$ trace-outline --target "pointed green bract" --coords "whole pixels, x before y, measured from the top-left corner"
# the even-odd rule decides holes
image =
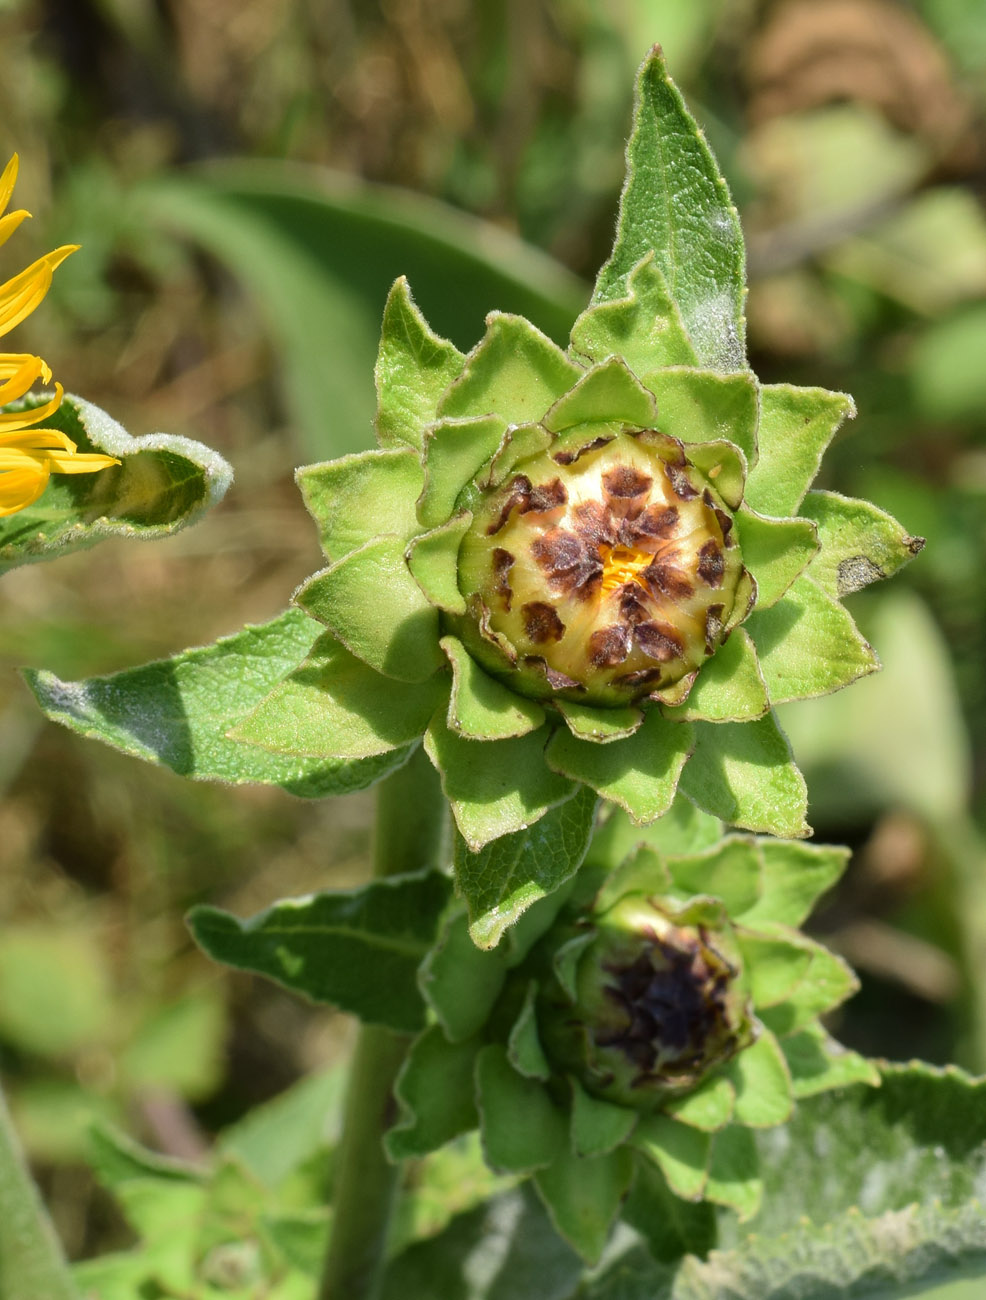
[[[397,682],[372,670],[327,633],[316,642],[304,663],[280,682],[247,716],[229,731],[231,738],[262,747],[276,754],[361,758],[393,751],[419,739],[448,687],[438,676],[418,685]]]
[[[544,815],[549,808],[571,797],[572,783],[547,767],[544,758],[545,731],[541,730],[491,744],[463,738],[448,727],[444,710],[434,716],[425,735],[425,749],[441,776],[443,789],[449,801],[459,830],[473,853],[500,837],[526,828]]]
[[[847,498],[833,492],[810,491],[801,506],[801,515],[815,520],[822,549],[811,565],[811,578],[832,597],[840,599],[876,581],[890,577],[919,553],[924,545],[924,539],[910,536],[890,515],[865,500]]]
[[[593,303],[620,298],[626,295],[628,277],[643,257],[651,251],[678,306],[700,363],[718,370],[735,370],[744,364],[744,247],[738,217],[725,183],[707,145],[668,74],[661,50],[656,45],[642,66],[637,81],[633,131],[627,149],[627,173],[613,254],[598,276]]]
[[[797,928],[805,921],[818,898],[840,878],[849,862],[850,850],[843,848],[765,839],[757,842],[762,864],[762,895],[752,907],[740,914],[744,925],[755,928],[762,922],[774,922]]]
[[[815,1023],[796,1034],[782,1040],[780,1045],[785,1057],[792,1080],[792,1093],[797,1100],[829,1089],[847,1087],[856,1083],[879,1086],[881,1078],[875,1066],[857,1053],[843,1047],[832,1039],[820,1025]]]
[[[526,829],[497,839],[476,853],[470,852],[462,837],[456,839],[454,864],[457,891],[467,899],[472,939],[481,948],[494,948],[507,928],[532,904],[552,893],[575,874],[585,855],[593,825],[596,803],[595,793],[583,788]]]
[[[685,703],[677,706],[661,705],[665,717],[676,721],[741,722],[756,720],[769,711],[770,703],[760,667],[755,645],[744,627],[737,627],[700,671]]]
[[[259,973],[318,1002],[334,1005],[374,1024],[381,1024],[400,1032],[412,1032],[424,1026],[425,1006],[415,982],[415,971],[434,941],[437,917],[451,895],[450,882],[440,872],[429,870],[372,883],[357,890],[327,892],[283,901],[245,921],[215,907],[201,906],[192,910],[187,921],[198,944],[215,960],[236,968]]]
[[[447,920],[438,942],[427,955],[418,972],[418,985],[450,1042],[461,1042],[477,1034],[485,1023],[502,990],[506,974],[506,950],[484,951],[477,947],[470,938],[464,911],[460,909]]]
[[[404,763],[410,751],[392,745],[348,755],[348,760],[326,757],[324,750],[311,751],[313,757],[288,757],[229,739],[229,731],[259,705],[285,674],[307,656],[320,626],[299,610],[290,610],[265,625],[251,627],[204,648],[190,650],[169,659],[80,683],[63,682],[47,672],[28,672],[26,677],[45,715],[82,735],[99,740],[133,756],[165,766],[190,779],[278,785],[302,797],[317,797],[363,789]]]
[[[572,427],[596,421],[607,422],[613,421],[645,429],[654,427],[657,413],[653,397],[640,383],[621,358],[614,357],[593,367],[548,411],[543,420],[544,427],[553,433],[560,433]]]
[[[680,1122],[665,1114],[642,1117],[630,1141],[660,1168],[673,1192],[687,1201],[701,1199],[706,1182],[710,1140],[709,1135],[700,1129]]]
[[[375,428],[382,447],[404,444],[421,450],[424,427],[434,421],[440,396],[460,374],[466,358],[449,342],[435,335],[414,302],[406,279],[402,275],[392,286],[385,306],[380,344],[375,370],[378,405]]]
[[[417,504],[417,514],[423,528],[434,528],[446,522],[454,512],[459,495],[487,461],[491,459],[499,447],[506,427],[504,419],[499,415],[458,420],[448,419],[434,425],[426,432],[423,453],[424,485]]]
[[[484,1153],[487,1161],[497,1172],[527,1174],[550,1165],[566,1146],[565,1122],[561,1114],[552,1103],[547,1091],[536,1081],[522,1077],[511,1067],[505,1049],[497,1044],[489,1044],[481,1049],[477,1058],[475,1075],[476,1095]]]
[[[680,367],[653,371],[642,376],[642,381],[657,398],[660,430],[686,444],[722,439],[731,442],[742,452],[749,468],[755,464],[758,454],[757,436],[759,414],[757,382],[751,372],[720,374],[710,371]]]
[[[594,910],[600,913],[604,912],[624,895],[630,893],[638,893],[659,897],[676,892],[667,860],[654,848],[645,843],[637,843],[626,858],[604,878],[594,904]],[[708,892],[704,890],[693,891],[684,892]]]
[[[757,584],[756,610],[771,608],[780,599],[810,563],[818,549],[818,542],[813,522],[799,519],[771,519],[758,515],[744,507],[735,514],[735,522],[744,563],[752,574]]]
[[[477,1125],[478,1117],[474,1097],[474,1073],[479,1041],[471,1040],[456,1044],[449,1043],[438,1025],[431,1025],[413,1042],[395,1085],[395,1094],[402,1111],[401,1117],[385,1136],[384,1143],[389,1159],[397,1161],[427,1154]]]
[[[666,279],[655,263],[653,252],[649,252],[630,273],[627,280],[628,297],[593,304],[578,318],[571,332],[571,352],[589,362],[601,362],[614,355],[623,358],[636,375],[644,375],[659,366],[695,366],[697,359],[684,327],[677,305],[671,297]]]
[[[872,648],[859,633],[852,618],[841,605],[817,586],[809,575],[802,575],[772,609],[755,611],[746,625],[757,647],[761,671],[773,704],[814,697],[840,689],[877,669],[879,662]]]
[[[754,1128],[770,1127],[785,1122],[790,1116],[793,1106],[790,1078],[786,1061],[775,1038],[766,1029],[755,1042],[737,1055],[726,1068],[726,1074],[735,1089],[734,1119],[740,1124]]]
[[[746,457],[733,442],[722,439],[689,444],[688,458],[714,486],[717,493],[732,511],[741,505],[747,469]]]
[[[405,542],[400,537],[382,536],[369,542],[326,570],[313,576],[294,594],[295,603],[328,627],[349,651],[377,672],[404,682],[419,683],[426,680],[445,664],[438,642],[439,628],[437,610],[430,604],[411,575],[404,558]]]
[[[493,487],[503,482],[518,462],[529,457],[536,456],[547,450],[552,445],[553,437],[542,425],[535,423],[529,423],[508,427],[503,436],[500,446],[492,460],[488,476],[484,476],[483,481]]]
[[[844,959],[817,944],[811,944],[811,963],[801,980],[784,997],[780,1004],[763,1008],[761,1018],[776,1035],[783,1038],[807,1028],[814,1019],[840,1004],[857,991],[859,984],[855,975]]]
[[[708,1178],[704,1194],[708,1200],[735,1210],[742,1221],[750,1218],[759,1210],[763,1196],[763,1182],[758,1175],[759,1160],[753,1133],[747,1128],[735,1124],[715,1135],[710,1153]]]
[[[483,339],[466,359],[463,372],[442,398],[439,408],[440,417],[462,418],[495,414],[507,422],[518,424],[540,420],[552,404],[574,384],[581,371],[554,343],[522,317],[494,312],[487,317],[487,330]]]
[[[747,482],[746,501],[751,508],[765,515],[782,517],[795,514],[818,471],[822,455],[843,422],[855,415],[855,405],[848,395],[819,388],[800,388],[785,384],[762,386],[759,434],[759,459]]]
[[[816,947],[804,936],[782,927],[754,931],[741,930],[737,936],[754,1003],[758,1011],[766,1015],[766,1010],[776,1006],[791,997],[810,969]]]
[[[624,738],[634,733],[643,721],[643,712],[635,707],[605,709],[573,702],[558,700],[556,705],[571,732],[576,738],[604,743]]]
[[[608,1154],[591,1158],[581,1158],[568,1150],[561,1151],[550,1166],[535,1173],[535,1184],[557,1230],[590,1265],[598,1262],[623,1200],[629,1189],[633,1173],[632,1157],[626,1149],[618,1149]]]
[[[544,710],[534,701],[518,695],[483,671],[456,637],[446,636],[439,642],[452,667],[453,681],[447,719],[448,726],[459,735],[467,739],[492,741],[521,736],[542,726],[545,718]]]
[[[807,792],[804,780],[792,759],[789,745],[771,713],[760,720],[746,723],[695,724],[696,742],[694,753],[682,773],[681,790],[704,811],[730,825],[784,837],[802,838],[810,832],[806,822]]]
[[[692,745],[692,733],[689,724],[670,724],[654,709],[645,714],[644,722],[635,733],[616,744],[608,745],[578,739],[567,730],[558,729],[547,750],[547,760],[552,769],[587,785],[625,809],[634,821],[645,823],[656,820],[670,807],[680,775]]]
[[[458,585],[457,564],[459,546],[472,520],[470,512],[463,512],[437,528],[414,539],[407,553],[408,568],[428,601],[438,609],[453,614],[466,614],[467,605]]]
[[[679,857],[667,857],[666,864],[676,891],[685,894],[710,895],[722,901],[731,916],[742,915],[760,898],[762,861],[757,842],[750,837],[727,837],[713,848]]]
[[[680,1122],[708,1132],[716,1132],[728,1123],[733,1113],[735,1102],[735,1093],[733,1085],[728,1078],[720,1073],[706,1080],[692,1092],[670,1102],[665,1108],[668,1114]]]
[[[568,1080],[572,1094],[571,1123],[571,1149],[576,1156],[595,1156],[605,1154],[625,1142],[637,1121],[638,1115],[628,1108],[620,1106],[589,1095],[573,1077]]]
[[[551,1077],[551,1069],[546,1057],[538,1034],[536,1008],[538,984],[535,979],[529,983],[522,1009],[509,1034],[507,1045],[508,1059],[516,1071],[525,1077],[546,1081]]]
[[[408,540],[419,528],[414,504],[423,484],[423,474],[419,458],[410,447],[387,450],[366,451],[321,464],[303,467],[296,472],[296,480],[306,507],[317,524],[321,547],[331,561],[337,561],[382,533],[394,534]]]

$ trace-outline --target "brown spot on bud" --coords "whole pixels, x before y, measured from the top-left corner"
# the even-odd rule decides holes
[[[567,466],[573,464],[584,455],[605,446],[611,439],[607,437],[600,437],[573,451],[563,450],[553,454],[552,459],[561,466]]]
[[[535,560],[550,578],[557,580],[568,574],[579,565],[584,556],[584,545],[575,534],[559,527],[555,527],[535,538],[531,545],[531,553]]]
[[[554,607],[546,602],[534,601],[523,604],[521,609],[526,635],[536,644],[543,644],[551,640],[560,641],[564,634],[565,628]]]
[[[613,680],[620,685],[634,689],[654,683],[660,680],[664,674],[661,668],[649,668],[647,669],[639,669],[629,673],[622,674]]]
[[[546,679],[553,690],[576,690],[583,693],[586,689],[584,685],[549,665],[543,657],[537,656],[526,656],[523,661],[524,666],[534,668],[543,673]]]
[[[619,600],[620,614],[627,623],[634,625],[643,621],[647,618],[647,605],[643,597],[644,593],[636,582],[628,582],[620,589]]]
[[[598,668],[613,667],[625,661],[631,650],[631,633],[629,627],[622,625],[613,625],[593,632],[589,639],[589,658],[592,665]]]
[[[706,612],[705,629],[705,645],[707,654],[712,654],[720,643],[722,637],[724,605],[716,604],[708,607]]]
[[[673,536],[679,523],[679,512],[676,506],[665,506],[656,504],[647,507],[633,522],[634,531],[637,536],[648,537],[665,540]]]
[[[507,495],[502,505],[499,516],[487,527],[487,535],[494,535],[505,526],[514,508],[519,508],[522,513],[531,494],[531,482],[525,475],[516,475],[510,482]]]
[[[529,493],[527,501],[521,507],[521,513],[541,513],[560,508],[568,502],[568,492],[558,477],[550,482],[532,487]]]
[[[717,587],[721,585],[725,568],[725,560],[721,549],[714,539],[709,539],[699,550],[698,575],[708,586]]]
[[[653,592],[659,593],[671,601],[685,601],[693,595],[694,588],[682,572],[668,560],[655,560],[645,569],[641,575]]]
[[[503,548],[497,547],[492,551],[492,562],[494,582],[493,591],[502,598],[505,609],[509,612],[511,608],[512,590],[509,583],[509,573],[515,562],[514,556],[508,551]]]
[[[573,511],[574,523],[579,535],[587,544],[595,546],[604,545],[613,545],[616,540],[616,532],[610,511],[599,501],[589,500],[578,504]]]
[[[661,624],[655,621],[650,621],[638,625],[635,629],[635,640],[640,649],[649,657],[661,663],[666,663],[681,656],[683,652],[682,641],[673,628],[666,624]]]
[[[732,536],[733,522],[733,518],[719,507],[715,507],[714,513],[721,529],[724,544],[727,548],[735,545],[737,540]]]
[[[695,499],[699,494],[697,489],[692,484],[684,470],[675,464],[666,464],[666,470],[667,476],[672,490],[682,501],[689,501]]]
[[[602,480],[604,488],[613,498],[631,499],[642,495],[649,491],[653,482],[652,478],[635,467],[628,465],[617,465],[604,474]]]

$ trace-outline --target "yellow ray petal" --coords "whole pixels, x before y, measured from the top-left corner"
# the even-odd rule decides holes
[[[21,209],[8,214],[0,219],[0,245],[6,242],[25,218],[27,218],[31,215],[28,211]]]
[[[118,459],[111,456],[94,453],[70,453],[55,450],[36,453],[40,456],[44,456],[52,471],[63,474],[85,474],[108,468],[121,463]],[[0,449],[0,458],[4,454]]]
[[[50,286],[53,272],[79,246],[62,246],[38,260],[19,274],[0,287],[0,336],[16,326],[39,305]]]
[[[51,383],[52,373],[46,362],[41,357],[35,357],[31,354],[12,354],[0,353],[0,379],[6,380],[12,376],[29,360],[37,361],[40,366],[40,377],[44,383]]]
[[[55,383],[55,395],[48,401],[36,407],[30,409],[0,413],[0,440],[5,430],[15,430],[29,427],[39,423],[50,416],[57,410],[61,403],[63,392],[61,384]]]
[[[6,165],[0,179],[0,213],[4,212],[10,200],[17,179],[19,164],[19,157],[15,152]]]
[[[40,497],[48,483],[50,470],[47,465],[35,465],[0,474],[0,517],[10,515],[30,505]]]
[[[20,431],[0,434],[0,451],[9,449],[32,450],[42,450],[57,448],[73,454],[77,449],[77,445],[65,434],[55,429],[29,429]]]
[[[6,380],[0,384],[0,407],[24,396],[30,389],[36,380],[42,376],[43,370],[47,368],[40,357],[25,355],[21,360],[20,366],[7,377],[0,368],[0,377]]]

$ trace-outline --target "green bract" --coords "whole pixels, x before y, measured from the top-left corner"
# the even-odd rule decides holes
[[[502,1172],[531,1175],[559,1231],[590,1261],[597,1259],[633,1178],[662,1181],[678,1198],[729,1205],[745,1219],[759,1208],[761,1185],[752,1131],[787,1122],[795,1099],[852,1082],[879,1083],[874,1067],[831,1041],[817,1019],[855,991],[856,981],[845,963],[797,930],[816,898],[839,877],[849,852],[731,834],[698,852],[673,852],[673,837],[656,829],[624,853],[638,832],[618,809],[601,828],[585,865],[569,887],[539,905],[496,952],[479,953],[470,944],[462,909],[452,911],[418,981],[436,1020],[416,1039],[396,1089],[405,1113],[387,1140],[393,1158],[421,1155],[478,1124],[489,1164]]]

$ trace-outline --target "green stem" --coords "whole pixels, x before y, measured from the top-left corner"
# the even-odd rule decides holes
[[[392,1087],[407,1050],[408,1039],[378,1026],[364,1025],[360,1030],[348,1083],[343,1133],[339,1148],[330,1240],[318,1300],[373,1300],[381,1279],[388,1227],[399,1184],[400,1169],[385,1158],[381,1137],[393,1120]],[[442,862],[446,827],[446,807],[437,776],[420,748],[406,765],[378,786],[373,866],[376,879],[415,870]]]
[[[40,1197],[27,1169],[2,1093],[0,1093],[0,1298],[6,1300],[78,1300],[61,1248]]]

